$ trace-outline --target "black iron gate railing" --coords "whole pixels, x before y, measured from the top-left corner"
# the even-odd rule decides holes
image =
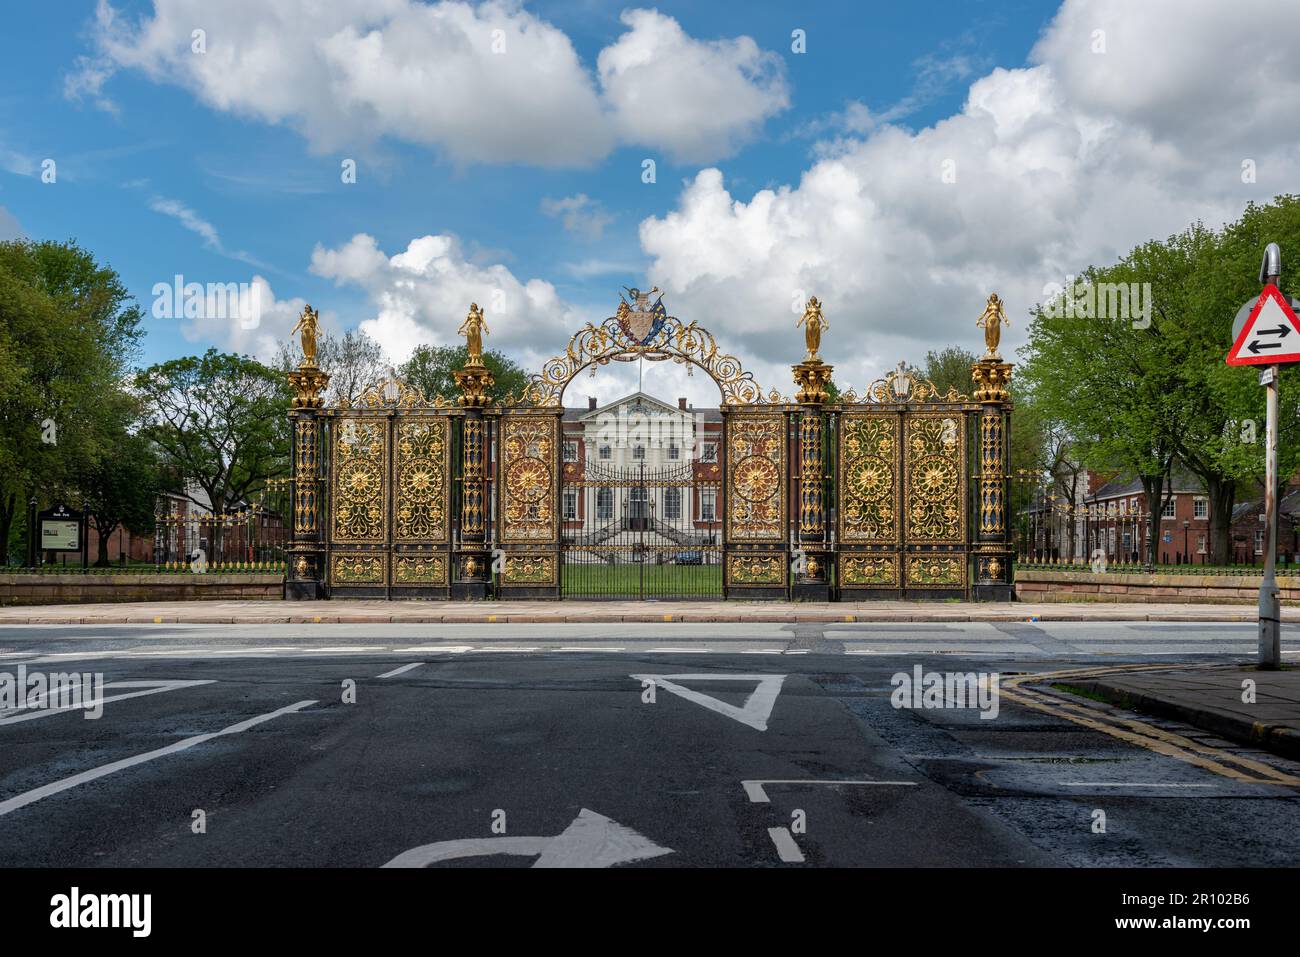
[[[643,462],[625,469],[587,463],[584,471],[565,472],[561,502],[562,595],[592,599],[721,598],[723,593],[721,556],[721,481],[695,474],[698,465],[691,463],[667,467],[647,467]]]

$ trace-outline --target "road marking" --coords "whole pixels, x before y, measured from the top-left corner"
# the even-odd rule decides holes
[[[437,862],[462,858],[501,855],[538,856],[533,868],[602,868],[674,853],[671,849],[661,847],[633,830],[583,807],[576,818],[560,835],[552,837],[490,837],[444,841],[420,846],[406,851],[384,864],[383,868],[421,868]]]
[[[1287,774],[1267,764],[1190,740],[1182,736],[1131,718],[1112,715],[1091,706],[1086,699],[1068,701],[1025,687],[1025,682],[1046,683],[1130,672],[1168,670],[1165,665],[1137,665],[1121,668],[1115,666],[1022,674],[1003,679],[1001,695],[1011,701],[1101,732],[1139,746],[1243,783],[1300,785],[1300,777]],[[1231,764],[1256,772],[1248,774]]]
[[[1217,784],[1201,783],[1145,783],[1123,782],[1058,782],[1062,786],[1068,787],[1131,788],[1218,788]]]
[[[686,648],[663,647],[647,649],[648,653],[675,653],[679,654],[700,653],[711,653],[712,649],[708,647],[696,647]]]
[[[739,674],[676,674],[670,675],[632,674],[631,678],[640,681],[651,681],[673,694],[761,731],[767,730],[767,722],[787,675]],[[688,680],[705,681],[756,681],[756,688],[739,708],[709,695],[682,686],[675,682]]]
[[[477,649],[480,653],[485,652],[508,653],[527,653],[539,651],[541,649],[536,646],[482,646]]]
[[[806,649],[796,649],[794,650],[790,650],[784,651],[784,654],[792,655],[803,654],[808,654],[810,650]]]
[[[431,652],[438,653],[462,654],[473,650],[473,646],[455,645],[448,645],[446,646],[420,646],[395,649],[395,653],[427,653]]]
[[[919,782],[901,781],[857,780],[804,780],[792,779],[774,780],[743,780],[741,784],[752,803],[771,803],[763,786],[767,785],[805,785],[828,786],[919,786]]]
[[[779,648],[760,648],[758,649],[746,649],[741,653],[748,654],[782,654],[783,649]]]
[[[397,668],[377,676],[380,680],[394,677],[410,671],[423,665],[425,662],[415,662]]]
[[[770,827],[768,832],[777,850],[778,855],[781,861],[787,863],[803,863],[806,859],[786,827]]]
[[[285,714],[296,712],[315,704],[317,700],[304,700],[232,725],[219,731],[193,736],[152,751],[119,760],[19,794],[0,803],[0,817],[50,796],[129,768],[166,756],[186,750],[219,737],[240,733]]]
[[[144,689],[113,695],[109,695],[80,704],[52,708],[30,709],[10,709],[0,712],[0,727],[38,718],[76,710],[92,710],[106,703],[140,697],[178,689],[215,683],[215,680],[130,680],[106,682],[101,690],[132,688]],[[48,692],[37,697],[44,698],[59,692]]]
[[[564,652],[619,652],[624,651],[624,647],[593,647],[571,646],[563,646],[553,650]]]

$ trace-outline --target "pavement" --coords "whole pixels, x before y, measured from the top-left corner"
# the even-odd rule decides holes
[[[1096,695],[1122,707],[1180,720],[1234,741],[1256,746],[1295,759],[1300,759],[1300,670],[1262,671],[1252,667],[1219,666],[1111,675],[1072,682],[1084,693]]]
[[[1006,603],[887,601],[853,602],[627,601],[542,601],[476,602],[351,599],[309,602],[224,601],[73,604],[0,607],[0,624],[116,623],[125,624],[195,623],[256,624],[322,623],[423,623],[494,624],[498,623],[803,622],[944,622],[1049,621],[1114,622],[1131,621],[1244,622],[1257,620],[1257,605],[1205,605],[1138,603]],[[1282,621],[1300,622],[1300,608],[1282,608]]]
[[[0,711],[0,866],[716,866],[778,868],[829,866],[1280,867],[1300,860],[1300,763],[1163,717],[1149,717],[1063,691],[1058,686],[1249,663],[1255,637],[1250,624],[1178,622],[660,623],[636,624],[113,624],[0,625],[0,672],[83,672],[103,675],[102,716],[89,721],[73,707]],[[996,702],[898,700],[899,679],[920,673],[1001,676]],[[1284,655],[1300,654],[1300,626],[1283,627]]]

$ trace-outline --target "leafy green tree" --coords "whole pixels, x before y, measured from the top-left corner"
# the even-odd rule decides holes
[[[139,536],[154,530],[156,501],[166,485],[154,445],[140,435],[124,434],[114,455],[99,458],[82,478],[83,498],[90,511],[90,521],[97,534],[97,556],[95,564],[101,567],[109,565],[108,540],[120,526]]]
[[[423,345],[418,347],[409,359],[398,368],[398,376],[409,384],[417,386],[429,399],[440,395],[450,399],[460,394],[452,373],[468,361],[468,347],[435,346]],[[495,383],[490,394],[495,402],[507,397],[520,394],[528,383],[529,373],[512,360],[496,350],[490,350],[483,353],[483,362],[494,375]]]
[[[932,383],[941,394],[946,394],[953,389],[959,394],[970,394],[973,387],[971,369],[978,359],[974,353],[957,346],[950,346],[938,351],[928,350],[922,375]]]
[[[138,353],[142,312],[130,297],[117,274],[74,243],[16,241],[0,243],[0,543],[8,544],[16,517],[24,512],[29,498],[60,496],[79,506],[76,479],[104,457],[114,454],[121,438],[120,385]]]
[[[232,509],[266,486],[266,479],[288,475],[290,442],[287,414],[292,396],[284,375],[248,357],[222,353],[210,348],[202,357],[185,357],[154,365],[136,374],[135,389],[143,405],[145,425],[141,433],[158,447],[164,467],[184,479],[180,492],[195,503],[221,513]]]

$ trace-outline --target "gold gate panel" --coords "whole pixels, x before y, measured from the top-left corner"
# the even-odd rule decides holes
[[[787,459],[786,419],[783,414],[730,413],[726,416],[727,480],[726,500],[727,540],[731,542],[784,542],[786,532]]]
[[[400,543],[444,543],[448,541],[450,528],[448,519],[450,506],[448,477],[450,466],[449,420],[444,416],[412,419],[398,419],[396,427],[394,470],[394,541]],[[424,581],[431,573],[442,582],[446,581],[445,562],[439,575],[426,566],[412,567],[409,571],[413,581]]]
[[[387,533],[387,421],[379,418],[342,417],[334,421],[332,441],[332,468],[331,483],[332,521],[331,540],[336,543],[356,544],[385,543]]]
[[[958,412],[910,413],[904,416],[904,530],[906,544],[963,544],[966,539],[966,417]]]
[[[558,518],[555,503],[555,483],[558,470],[558,417],[551,415],[508,415],[502,417],[500,437],[501,459],[501,495],[500,540],[504,543],[552,544],[558,540]]]
[[[842,543],[896,545],[898,540],[899,415],[890,413],[869,412],[865,413],[844,413],[841,418],[838,486],[841,498],[839,513],[839,536]],[[886,584],[881,579],[887,576],[883,568],[875,565],[868,571],[864,566],[859,576],[869,580],[860,584]],[[891,583],[897,585],[896,567]]]

